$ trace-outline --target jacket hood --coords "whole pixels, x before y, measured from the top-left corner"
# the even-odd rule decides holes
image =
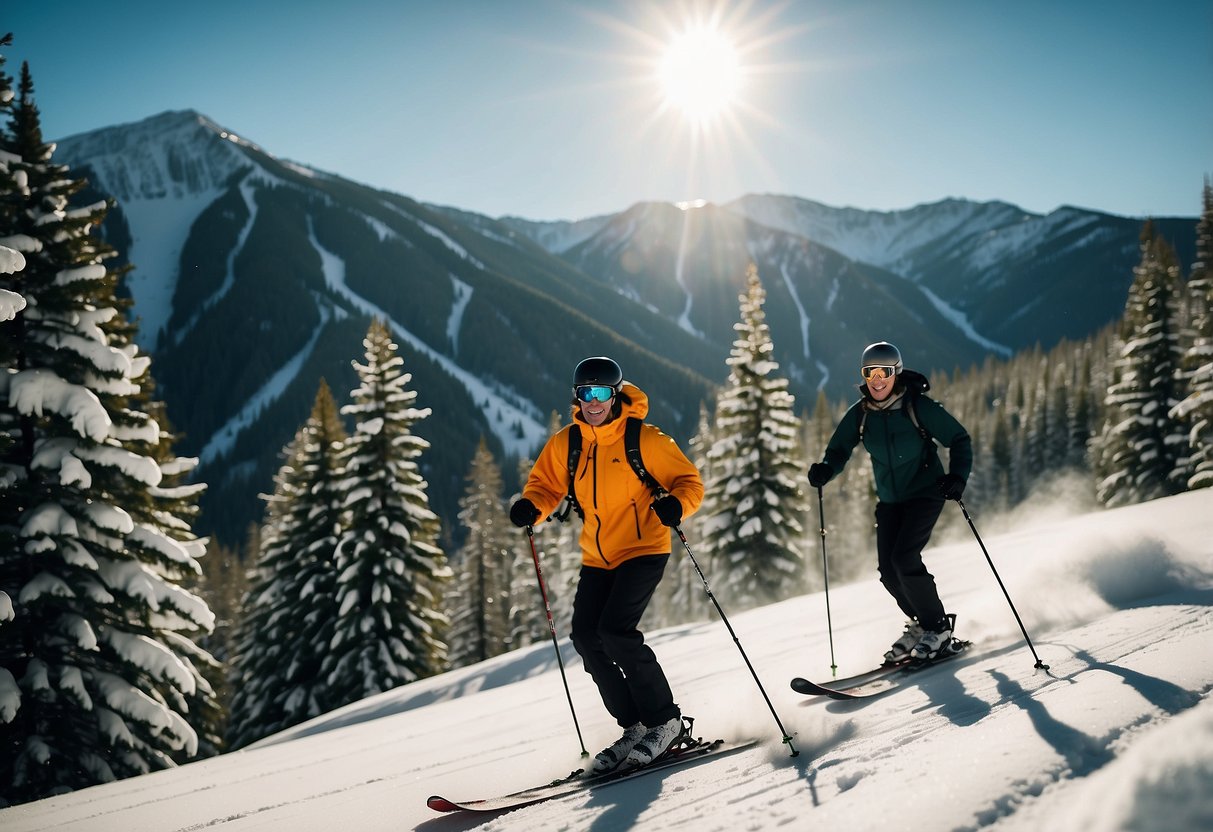
[[[621,385],[621,389],[615,400],[618,411],[609,421],[597,427],[590,426],[582,416],[579,403],[572,404],[572,416],[574,424],[581,430],[584,438],[609,444],[616,439],[621,440],[626,427],[627,417],[635,417],[642,420],[647,416],[649,409],[649,400],[646,394],[636,386],[625,380]]]

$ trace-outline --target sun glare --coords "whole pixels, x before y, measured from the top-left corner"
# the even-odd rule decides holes
[[[687,31],[669,44],[659,65],[659,80],[667,104],[681,111],[686,118],[695,123],[702,123],[725,114],[734,102],[740,87],[741,75],[737,52],[730,40],[715,29],[704,29]]]

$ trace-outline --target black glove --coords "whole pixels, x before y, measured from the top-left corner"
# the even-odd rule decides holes
[[[816,488],[822,488],[832,477],[834,472],[831,466],[823,462],[813,464],[809,467],[808,474],[808,481],[810,485]]]
[[[960,500],[963,494],[966,485],[966,481],[958,475],[953,473],[949,473],[938,478],[936,482],[938,493],[946,500]]]
[[[511,522],[518,527],[532,526],[541,514],[534,504],[528,498],[521,498],[512,505],[509,514]]]
[[[672,495],[668,494],[659,498],[653,502],[651,508],[657,515],[662,524],[668,527],[678,526],[682,518],[682,506],[679,500]]]

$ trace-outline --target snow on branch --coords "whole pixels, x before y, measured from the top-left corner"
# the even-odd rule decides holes
[[[77,283],[104,280],[109,272],[103,264],[88,264],[62,270],[55,274],[54,284],[58,286],[66,286]]]
[[[123,448],[107,445],[92,447],[81,447],[76,450],[76,455],[84,460],[120,470],[125,475],[147,486],[157,486],[161,482],[162,474],[160,465],[150,457],[128,451]]]
[[[26,302],[23,296],[5,289],[0,289],[0,321],[6,321],[14,319],[19,312],[25,308]],[[0,272],[4,271],[4,255],[7,250],[0,248]]]
[[[197,737],[192,729],[176,714],[118,676],[106,673],[98,673],[96,679],[106,704],[114,711],[122,716],[148,725],[154,733],[168,740],[170,747],[196,752]]]
[[[98,442],[105,440],[111,426],[111,421],[102,404],[95,394],[87,388],[66,382],[51,370],[35,369],[18,372],[10,382],[10,404],[23,415],[42,416],[49,412],[62,416],[70,421],[73,429],[80,435]]]
[[[7,723],[12,721],[20,707],[21,701],[20,690],[14,678],[7,669],[0,667],[0,723]]]
[[[193,674],[179,658],[162,644],[146,636],[120,631],[110,627],[104,627],[99,634],[101,641],[107,644],[126,661],[147,672],[153,677],[171,684],[183,693],[190,695],[195,692],[195,682]]]

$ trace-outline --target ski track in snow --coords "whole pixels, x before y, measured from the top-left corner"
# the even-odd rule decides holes
[[[309,239],[321,257],[326,285],[333,291],[344,297],[365,314],[377,317],[389,322],[395,335],[431,359],[465,387],[485,416],[487,425],[501,441],[507,452],[522,456],[532,451],[546,436],[547,429],[534,406],[517,396],[490,389],[486,384],[459,366],[450,358],[436,351],[421,339],[394,322],[386,312],[349,288],[345,280],[345,264],[341,258],[323,248],[309,229]],[[448,332],[457,325],[463,309],[471,298],[471,288],[451,275],[456,287],[456,305],[448,322]],[[521,437],[515,434],[515,425],[521,426]],[[459,292],[462,288],[467,291],[462,298]]]
[[[228,255],[225,277],[220,287],[201,303],[184,327],[172,335],[176,344],[180,343],[196,325],[203,315],[208,311],[229,292],[235,281],[234,265],[237,254],[241,251],[257,219],[258,209],[253,186],[247,180],[241,184],[239,190],[249,212],[249,217],[238,235],[237,241]]]

